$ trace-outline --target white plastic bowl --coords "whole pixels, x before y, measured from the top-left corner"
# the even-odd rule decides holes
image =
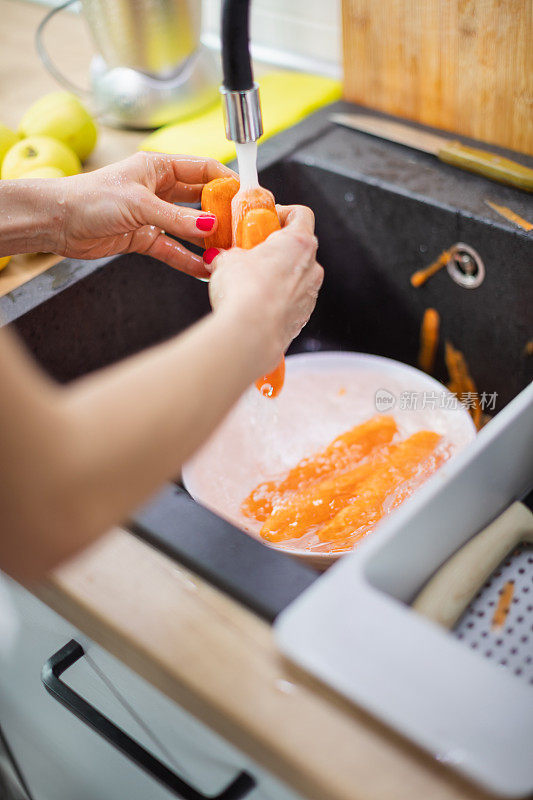
[[[183,482],[195,500],[265,543],[259,535],[261,524],[247,518],[240,511],[241,504],[253,488],[263,481],[278,477],[295,465],[304,456],[313,454],[331,442],[335,437],[380,412],[393,415],[403,438],[421,429],[430,429],[442,434],[453,453],[457,452],[475,438],[475,428],[467,410],[457,402],[455,408],[440,408],[439,405],[454,404],[454,396],[440,383],[419,370],[397,361],[373,355],[334,351],[287,356],[285,386],[277,399],[263,398],[254,386],[249,389],[206,443],[183,468]],[[299,548],[293,543],[267,544],[301,559],[321,570],[337,559],[339,555]],[[395,404],[387,409],[388,401]],[[410,408],[416,400],[417,408]]]

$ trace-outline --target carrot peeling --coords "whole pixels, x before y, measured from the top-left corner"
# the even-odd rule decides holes
[[[533,223],[522,217],[507,207],[499,205],[488,200],[483,201],[497,213],[515,224],[526,232],[533,230]]]
[[[427,373],[431,374],[434,368],[439,340],[440,316],[438,312],[433,308],[427,308],[424,313],[420,334],[420,348],[418,360],[419,367]]]
[[[471,375],[465,358],[462,352],[454,348],[448,340],[445,344],[445,358],[446,364],[450,378],[449,390],[455,394],[461,402],[465,403],[468,401],[469,410],[477,430],[481,428],[482,409],[480,404],[476,385]]]
[[[511,605],[514,593],[514,581],[507,581],[499,595],[498,603],[493,615],[492,624],[492,630],[496,630],[503,627],[507,618]]]
[[[418,288],[424,284],[434,275],[447,264],[452,256],[452,250],[448,249],[443,251],[436,260],[427,267],[421,270],[416,271],[411,277],[411,283],[413,287]]]

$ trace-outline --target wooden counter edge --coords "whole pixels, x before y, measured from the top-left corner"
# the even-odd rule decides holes
[[[297,792],[310,800],[484,800],[490,796],[471,786],[347,702],[285,661],[277,650],[271,628],[251,612],[126,531],[117,529],[31,591],[85,634]]]

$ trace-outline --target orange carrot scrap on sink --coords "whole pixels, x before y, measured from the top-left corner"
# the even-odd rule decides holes
[[[507,618],[511,605],[514,593],[514,581],[508,581],[502,589],[499,595],[498,603],[493,615],[492,624],[492,630],[496,630],[503,627]]]
[[[462,352],[453,347],[453,346],[448,340],[445,344],[445,358],[446,364],[450,378],[449,390],[455,394],[464,404],[468,404],[468,408],[477,430],[479,430],[481,425],[482,411],[477,390],[476,385],[471,375],[465,358]]]
[[[359,486],[357,499],[334,516],[332,520],[318,531],[318,538],[323,542],[340,542],[347,549],[370,531],[386,512],[386,501],[406,482],[421,474],[428,478],[446,458],[445,452],[439,454],[435,452],[441,438],[439,434],[432,431],[423,430],[416,433],[398,444],[389,458],[373,470],[371,475]]]
[[[418,288],[424,284],[434,275],[447,264],[452,256],[452,250],[450,249],[442,252],[435,261],[425,268],[417,271],[411,276],[411,283],[413,287]]]
[[[420,348],[418,360],[418,364],[421,369],[430,374],[433,372],[439,339],[440,317],[439,313],[433,308],[427,308],[424,313],[421,327],[420,338]]]
[[[488,200],[484,200],[486,204],[499,214],[515,224],[527,232],[533,230],[533,223],[525,219],[507,207],[499,205]]]
[[[319,452],[303,459],[282,478],[259,484],[244,501],[241,508],[244,514],[259,521],[265,521],[272,512],[274,507],[285,501],[293,494],[308,488],[322,479],[345,471],[369,455],[378,446],[389,443],[397,432],[397,425],[392,417],[378,415],[339,436],[325,448]]]

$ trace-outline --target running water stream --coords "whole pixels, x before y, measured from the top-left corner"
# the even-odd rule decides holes
[[[259,187],[257,168],[257,142],[249,142],[247,143],[236,143],[236,148],[238,164],[238,168],[241,187],[241,191],[244,190]]]

